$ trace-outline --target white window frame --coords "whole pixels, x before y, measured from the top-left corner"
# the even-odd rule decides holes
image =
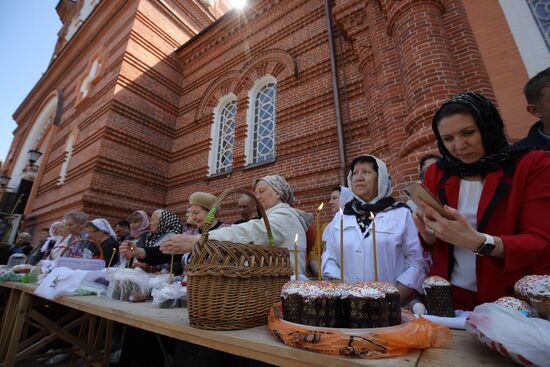
[[[247,125],[247,135],[245,143],[245,165],[252,165],[266,163],[274,161],[276,157],[276,145],[277,109],[277,88],[278,84],[276,78],[269,74],[257,79],[248,93]],[[257,95],[261,89],[270,83],[274,83],[276,91],[275,93],[274,110],[273,137],[273,159],[255,162],[253,160],[254,155],[253,148],[255,121],[255,104]]]
[[[208,165],[209,169],[209,175],[214,175],[222,173],[231,172],[232,168],[232,164],[228,169],[222,170],[224,171],[218,169],[217,165],[219,150],[219,144],[222,125],[221,126],[222,111],[229,103],[233,102],[237,103],[237,98],[235,94],[230,93],[220,98],[218,105],[213,110],[214,117],[211,130],[211,147],[209,155]],[[232,150],[235,148],[233,143]],[[235,143],[235,137],[232,142]],[[233,134],[235,134],[235,130],[233,130]],[[234,123],[235,126],[235,120]]]

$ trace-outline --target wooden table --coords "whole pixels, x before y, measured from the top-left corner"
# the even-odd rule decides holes
[[[463,331],[453,330],[454,342],[443,348],[432,348],[422,351],[415,351],[404,356],[386,359],[370,360],[330,356],[304,350],[288,347],[271,335],[265,326],[233,331],[212,331],[196,329],[189,326],[187,309],[161,309],[153,307],[151,303],[127,303],[94,296],[58,298],[55,302],[81,312],[85,315],[91,315],[110,321],[114,321],[185,341],[230,353],[278,365],[289,366],[451,366],[465,365],[506,366],[512,363],[482,345]],[[31,309],[34,286],[20,283],[0,283],[0,287],[10,288],[12,292],[7,308],[11,310],[16,309],[16,317],[4,317],[0,337],[0,348],[5,340],[10,340],[7,360],[2,353],[3,365],[11,367],[20,351],[18,344],[24,322]]]

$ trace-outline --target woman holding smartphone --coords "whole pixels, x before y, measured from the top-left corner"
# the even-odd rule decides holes
[[[550,226],[547,219],[550,214],[550,155],[544,151],[516,150],[510,148],[505,136],[503,122],[497,109],[491,102],[480,94],[468,92],[453,97],[443,103],[434,116],[432,126],[442,158],[426,172],[425,185],[443,204],[447,219],[426,203],[421,203],[414,217],[424,247],[432,252],[433,265],[430,273],[447,279],[452,283],[453,300],[456,309],[471,310],[477,305],[513,294],[514,283],[526,274],[548,274],[550,270]]]

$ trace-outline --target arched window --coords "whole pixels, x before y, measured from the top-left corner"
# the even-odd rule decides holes
[[[234,137],[235,127],[235,118],[237,107],[236,95],[230,94],[221,98],[217,106],[214,110],[214,121],[212,126],[211,137],[212,145],[209,158],[209,174],[212,175],[224,172],[228,172],[232,170]]]
[[[248,125],[248,133],[245,148],[246,164],[254,164],[273,161],[275,158],[275,148],[276,144],[275,140],[276,126],[276,104],[277,82],[274,77],[268,75],[256,81],[249,93],[249,108],[247,113]]]

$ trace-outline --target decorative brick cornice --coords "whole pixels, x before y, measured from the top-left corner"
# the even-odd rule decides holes
[[[164,87],[177,94],[181,96],[182,89],[179,84],[173,81],[164,75],[145,63],[136,56],[129,52],[126,52],[123,57],[123,61],[134,67],[144,74],[153,79]]]
[[[154,106],[174,116],[178,114],[178,108],[173,104],[147,88],[142,86],[136,82],[128,78],[123,75],[119,75],[117,82],[117,85],[121,86],[127,91],[131,92],[136,95],[140,97],[145,101],[149,102]]]
[[[172,127],[165,124],[160,121],[155,119],[148,115],[144,114],[124,103],[115,99],[112,102],[112,111],[125,117],[145,125],[150,128],[162,134],[167,137],[172,138],[177,133]]]
[[[177,73],[181,73],[181,67],[179,63],[174,58],[172,53],[169,54],[160,49],[157,45],[153,43],[148,40],[143,36],[134,30],[130,30],[130,40],[134,42],[144,48],[148,52],[153,55],[161,62],[165,64],[171,68]]]
[[[155,34],[164,41],[171,47],[175,50],[180,46],[180,42],[174,39],[171,35],[167,33],[160,27],[156,25],[154,21],[153,21],[148,17],[140,11],[138,9],[135,19],[139,21],[148,28]]]

